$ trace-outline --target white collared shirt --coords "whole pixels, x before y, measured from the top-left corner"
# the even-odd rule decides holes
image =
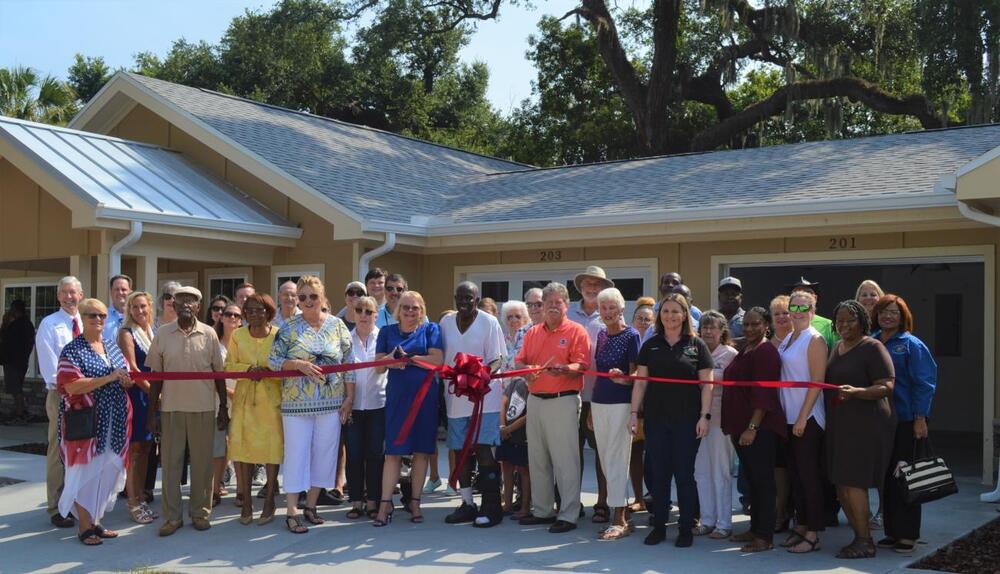
[[[459,330],[457,323],[458,313],[447,315],[440,322],[441,332],[444,344],[444,355],[446,364],[454,366],[456,353],[463,353],[480,357],[485,366],[497,360],[502,360],[506,350],[506,344],[502,330],[497,319],[485,311],[478,311],[474,320],[464,333]],[[447,414],[449,418],[460,418],[472,416],[473,404],[465,397],[456,397],[453,393],[445,392]],[[490,385],[490,390],[484,397],[483,412],[488,413],[499,412],[502,405],[502,383],[500,379],[493,379]]]
[[[377,374],[374,367],[357,369],[353,410],[363,411],[380,409],[385,407],[386,397],[385,391],[387,380],[387,372]],[[351,330],[352,348],[352,362],[369,362],[374,360],[376,353],[376,345],[379,328],[374,327],[366,342],[362,341],[356,328]]]
[[[59,359],[62,348],[73,339],[73,331],[72,322],[76,322],[79,327],[81,334],[83,325],[79,314],[70,315],[61,308],[42,320],[36,332],[35,350],[39,365],[40,372],[48,390],[55,390]]]
[[[271,322],[271,324],[280,329],[286,323],[293,318],[301,313],[300,309],[296,307],[295,311],[290,317],[286,319],[279,310],[275,317]]]
[[[599,309],[588,315],[582,308],[583,301],[578,301],[571,304],[567,312],[567,318],[576,322],[586,329],[590,342],[590,355],[591,365],[594,365],[597,337],[601,330],[605,330],[606,327],[600,317]],[[592,396],[594,387],[596,383],[596,376],[592,375],[583,375],[583,388],[581,392],[581,400],[585,402],[589,402]]]

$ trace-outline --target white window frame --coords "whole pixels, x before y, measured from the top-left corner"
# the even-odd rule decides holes
[[[326,286],[325,273],[325,264],[297,264],[295,265],[277,265],[271,266],[271,274],[272,296],[278,301],[277,296],[280,285],[278,281],[279,276],[289,276],[296,275],[300,276],[307,275],[312,275],[318,277]],[[327,291],[331,291],[328,287]]]
[[[253,275],[253,271],[252,267],[228,267],[226,268],[208,268],[204,270],[204,287],[202,290],[203,296],[207,299],[213,298],[216,294],[211,292],[211,280],[225,280],[230,279],[239,280],[240,283],[252,283]]]
[[[456,266],[454,270],[455,283],[468,280],[480,284],[484,281],[506,281],[510,283],[509,296],[513,296],[510,300],[522,300],[524,294],[523,281],[539,278],[550,279],[554,281],[571,281],[575,275],[583,271],[590,265],[601,266],[610,277],[625,275],[644,279],[643,294],[655,294],[658,288],[659,270],[659,261],[655,258],[636,258],[634,259],[566,261],[537,263],[465,266]],[[630,318],[635,305],[633,301],[626,301],[626,317]]]
[[[38,325],[43,317],[35,317],[35,306],[37,299],[34,290],[38,287],[57,287],[61,276],[55,275],[53,276],[21,277],[4,279],[0,280],[0,314],[6,311],[8,304],[6,300],[6,289],[9,287],[32,287],[31,307],[29,309],[29,317],[34,317],[34,325],[37,331]],[[35,351],[33,349],[29,361],[28,371],[25,378],[40,378],[37,364]],[[0,373],[4,372],[0,367]]]

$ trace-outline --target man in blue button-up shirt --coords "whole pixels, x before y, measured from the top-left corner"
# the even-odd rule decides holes
[[[110,283],[110,303],[108,306],[108,315],[103,332],[103,337],[113,342],[117,342],[117,334],[119,329],[122,325],[127,312],[126,307],[127,298],[131,293],[133,289],[133,283],[132,278],[126,275],[120,274],[111,278]]]

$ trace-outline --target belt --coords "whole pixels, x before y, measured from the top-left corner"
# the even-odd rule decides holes
[[[557,398],[565,396],[578,395],[580,391],[573,390],[568,391],[564,391],[555,393],[531,393],[532,396],[542,399],[550,399]]]

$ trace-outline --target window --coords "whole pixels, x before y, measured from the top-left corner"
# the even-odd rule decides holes
[[[310,275],[318,277],[325,283],[325,265],[321,264],[314,264],[312,265],[292,265],[272,266],[272,286],[273,296],[277,302],[277,294],[278,290],[282,284],[288,281],[295,283],[303,276]],[[341,288],[333,289],[330,286],[326,286],[326,292],[331,293],[337,292]]]
[[[220,295],[224,295],[230,299],[235,299],[235,291],[238,286],[246,282],[244,276],[238,277],[230,277],[226,278],[222,277],[212,278],[209,281],[209,287],[208,298],[210,299]]]
[[[481,296],[484,298],[488,297],[493,299],[498,302],[509,300],[509,282],[503,281],[483,281],[481,287]]]
[[[25,303],[32,324],[37,327],[42,319],[60,308],[57,297],[58,281],[31,283],[23,283],[18,280],[18,282],[5,283],[3,291],[3,311],[6,312],[9,308],[12,301],[20,299]],[[38,372],[34,352],[29,362],[28,377],[38,377]]]

